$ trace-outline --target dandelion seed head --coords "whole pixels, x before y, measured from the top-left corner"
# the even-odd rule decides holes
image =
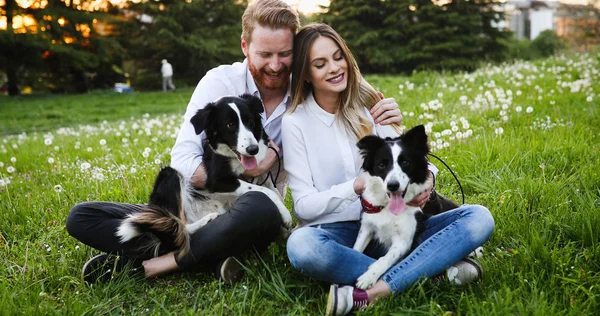
[[[530,106],[526,108],[526,113],[532,113],[533,111],[533,107]]]
[[[13,173],[17,170],[12,166],[8,166],[6,169],[7,172],[9,173]]]
[[[10,160],[12,163],[16,163],[17,160],[16,157],[11,157]]]
[[[61,185],[59,184],[55,185],[54,188],[55,192],[60,193],[64,190],[63,189]]]
[[[522,107],[521,106],[517,106],[515,109],[516,112],[521,112],[522,111]]]
[[[47,146],[51,145],[53,142],[51,138],[45,138],[44,140],[44,144]]]
[[[105,139],[101,139],[99,142],[99,144],[103,146],[107,144],[105,143],[107,143]]]
[[[49,157],[47,160],[47,161],[49,164],[53,164],[55,161],[53,157]]]

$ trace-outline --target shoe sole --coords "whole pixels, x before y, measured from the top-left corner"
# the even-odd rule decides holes
[[[87,261],[84,264],[82,268],[81,275],[82,278],[85,282],[85,275],[86,277],[85,271],[89,264],[93,261],[100,257],[105,256],[107,255],[105,254],[99,254],[91,258]],[[93,272],[92,270],[91,272]]]
[[[330,286],[328,300],[326,310],[326,314],[324,315],[331,316],[335,315],[335,311],[337,304],[337,294],[338,286],[337,284],[333,284]]]
[[[229,285],[233,285],[242,277],[243,269],[239,262],[233,257],[228,257],[223,263],[221,267],[220,272],[221,280]]]

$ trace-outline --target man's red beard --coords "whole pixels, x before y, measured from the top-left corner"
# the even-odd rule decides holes
[[[257,85],[262,88],[272,90],[284,88],[287,84],[289,80],[290,74],[290,68],[286,65],[282,63],[281,69],[277,72],[260,69],[258,69],[254,66],[249,57],[248,59],[249,69]],[[278,80],[274,81],[270,79],[267,73],[271,73],[279,75],[280,77]]]

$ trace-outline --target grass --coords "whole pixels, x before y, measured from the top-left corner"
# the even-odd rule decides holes
[[[450,164],[464,186],[466,202],[487,205],[493,214],[497,225],[480,261],[486,271],[483,281],[462,288],[423,281],[392,298],[380,302],[361,314],[583,315],[596,315],[600,309],[600,165],[599,161],[600,141],[600,77],[599,55],[577,55],[536,61],[487,66],[468,74],[416,73],[411,77],[369,76],[369,81],[387,96],[396,98],[403,111],[405,126],[426,124],[433,152]],[[289,266],[283,241],[272,244],[267,252],[245,256],[247,272],[242,282],[228,288],[206,273],[176,274],[150,282],[124,277],[105,285],[88,287],[80,279],[81,265],[96,252],[68,236],[64,225],[69,209],[78,202],[94,200],[142,203],[147,199],[156,170],[167,162],[191,89],[169,94],[155,93],[116,94],[103,91],[81,96],[35,96],[15,98],[0,97],[0,218],[0,314],[190,314],[309,315],[323,313],[328,285],[306,278]],[[460,201],[459,187],[439,162],[438,188],[446,195]]]

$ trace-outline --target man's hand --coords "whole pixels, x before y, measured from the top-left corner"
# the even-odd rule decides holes
[[[429,176],[426,182],[425,190],[421,193],[413,198],[412,200],[405,204],[415,207],[423,208],[428,201],[429,200],[431,191],[433,187],[433,174],[429,171]]]
[[[278,160],[279,151],[280,151],[279,147],[271,140],[269,142],[269,146],[274,148],[277,154],[272,150],[268,149],[266,157],[260,163],[257,167],[251,170],[247,170],[244,172],[244,176],[252,177],[253,178],[261,175],[265,173],[273,167]]]
[[[372,107],[370,111],[371,114],[374,119],[375,123],[383,125],[388,125],[392,123],[396,123],[400,124],[402,120],[402,115],[398,105],[394,98],[384,98],[384,96],[381,92],[377,92],[381,100]]]
[[[203,189],[204,188],[206,184],[207,176],[206,170],[204,166],[204,163],[201,163],[196,170],[192,176],[190,180],[190,184],[194,187],[201,189]]]

